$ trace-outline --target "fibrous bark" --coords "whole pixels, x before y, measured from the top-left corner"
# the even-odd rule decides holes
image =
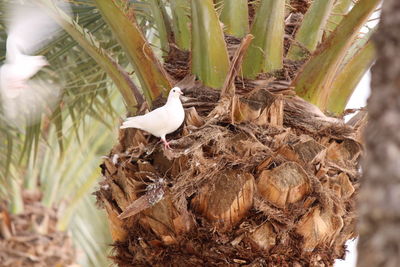
[[[173,150],[163,150],[157,139],[135,129],[121,130],[119,140],[101,166],[104,177],[96,194],[100,205],[106,209],[115,246],[113,259],[120,266],[332,266],[336,258],[343,258],[345,254],[345,242],[357,235],[355,227],[356,223],[355,202],[359,187],[360,170],[358,162],[362,153],[360,133],[367,121],[361,112],[349,125],[339,119],[326,116],[316,107],[296,96],[290,85],[304,61],[284,61],[283,69],[273,73],[262,73],[252,80],[241,77],[240,67],[243,53],[251,40],[250,36],[240,39],[225,35],[231,65],[221,93],[205,86],[199,81],[189,86],[184,86],[186,117],[182,127],[169,136]],[[177,82],[190,74],[190,53],[173,48],[166,59],[165,68]],[[296,12],[289,18],[285,33],[292,38],[305,10],[309,1],[290,1]],[[250,21],[254,15],[254,1],[249,1]],[[291,38],[285,38],[285,50],[289,47]],[[153,106],[160,106],[164,102],[160,99]]]
[[[186,89],[185,94],[194,106],[188,107],[184,127],[171,136],[173,150],[163,150],[154,137],[146,138],[141,131],[132,129],[120,132],[120,144],[116,145],[102,166],[104,178],[97,194],[99,202],[107,211],[115,244],[115,261],[121,266],[208,266],[225,265],[238,266],[246,264],[250,266],[331,266],[335,258],[344,257],[346,240],[355,236],[355,210],[354,199],[359,181],[358,162],[362,150],[359,142],[355,140],[358,132],[338,119],[326,117],[314,106],[298,98],[277,93],[272,83],[244,96],[236,95],[231,100],[232,112],[215,99],[216,103],[198,113],[195,108],[196,99],[201,103],[203,97],[212,95],[202,86]]]
[[[24,191],[23,195],[24,205],[24,212],[17,215],[9,213],[4,202],[0,202],[0,267],[32,267],[55,266],[75,266],[76,262],[76,252],[70,235],[66,232],[58,231],[56,226],[57,222],[57,209],[45,207],[40,201],[41,197],[37,192]]]

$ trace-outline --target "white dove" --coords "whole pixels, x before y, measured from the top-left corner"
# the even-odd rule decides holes
[[[43,112],[52,109],[61,95],[61,86],[54,83],[36,78],[32,79],[44,66],[49,65],[44,56],[32,56],[38,49],[50,41],[50,37],[54,35],[59,28],[55,21],[42,9],[37,6],[34,1],[30,1],[28,5],[9,4],[7,8],[6,13],[8,18],[6,22],[8,35],[6,45],[6,61],[0,69],[0,91],[5,117],[10,125],[21,126],[35,123],[40,117]]]
[[[184,109],[181,102],[180,97],[183,93],[179,87],[175,87],[170,90],[167,101],[165,105],[154,110],[144,115],[132,117],[128,117],[121,127],[121,129],[130,128],[135,128],[143,130],[157,137],[161,137],[161,140],[164,144],[165,149],[171,149],[168,142],[166,140],[166,135],[175,131],[180,127],[184,120],[185,114]]]

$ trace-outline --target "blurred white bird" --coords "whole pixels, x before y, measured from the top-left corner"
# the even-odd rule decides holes
[[[58,25],[45,11],[35,4],[35,1],[30,1],[30,5],[9,4],[6,9],[6,22],[8,35],[6,45],[6,61],[0,69],[0,91],[5,118],[9,124],[20,127],[35,123],[40,117],[44,111],[51,111],[57,102],[61,93],[61,86],[53,82],[42,80],[36,77],[32,79],[44,66],[49,65],[44,56],[33,56],[31,55],[51,40],[58,29]]]
[[[170,149],[169,142],[166,141],[166,135],[173,132],[179,128],[184,121],[185,113],[181,102],[180,97],[183,93],[179,87],[175,87],[170,90],[167,101],[165,105],[154,110],[144,115],[132,117],[128,117],[121,127],[121,129],[130,128],[135,128],[143,130],[157,137],[161,137],[161,140],[164,144],[165,149]]]

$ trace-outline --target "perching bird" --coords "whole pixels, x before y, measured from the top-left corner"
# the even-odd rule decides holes
[[[164,143],[164,147],[170,149],[169,142],[166,141],[166,135],[173,132],[179,128],[184,121],[185,113],[181,102],[180,97],[183,93],[179,87],[175,87],[170,90],[167,101],[165,105],[154,110],[144,115],[132,117],[128,117],[121,127],[121,129],[130,128],[135,128],[143,130],[157,137],[160,137],[162,142]]]
[[[8,123],[17,126],[24,126],[35,123],[39,119],[43,112],[51,110],[55,105],[61,94],[61,86],[52,82],[34,77],[48,63],[44,56],[34,56],[32,54],[49,42],[59,28],[55,21],[42,9],[32,1],[27,5],[10,4],[6,9],[7,40],[6,45],[6,61],[0,69],[0,91],[4,113]]]

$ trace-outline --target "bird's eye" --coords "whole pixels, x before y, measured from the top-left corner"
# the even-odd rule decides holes
[[[175,92],[175,90],[172,91]]]

